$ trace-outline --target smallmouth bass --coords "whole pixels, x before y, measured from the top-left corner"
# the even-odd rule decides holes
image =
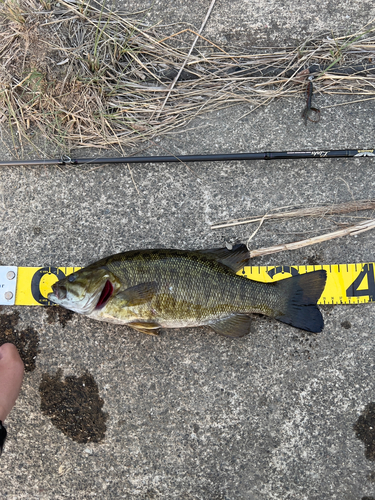
[[[167,249],[129,251],[102,259],[56,282],[52,287],[53,292],[48,295],[49,300],[66,308],[97,320],[127,325],[143,333],[156,334],[160,328],[176,328],[208,325],[217,333],[231,337],[241,337],[249,333],[251,322],[250,313],[261,313],[298,328],[312,332],[321,332],[324,324],[317,302],[324,288],[326,280],[326,271],[321,270],[296,276],[270,284],[256,282],[235,274],[249,262],[249,253],[245,245],[239,244],[229,250],[225,248],[190,251]]]

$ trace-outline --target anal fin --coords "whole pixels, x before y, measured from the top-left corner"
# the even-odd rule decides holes
[[[242,337],[250,333],[251,329],[251,324],[252,320],[248,315],[236,313],[231,316],[227,318],[210,323],[209,326],[217,333],[225,336],[234,338],[238,337]]]

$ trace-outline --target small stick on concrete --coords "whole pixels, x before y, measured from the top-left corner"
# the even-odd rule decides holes
[[[294,250],[315,244],[341,237],[349,235],[351,236],[361,234],[361,233],[375,228],[375,219],[371,219],[362,222],[334,232],[324,234],[320,236],[298,241],[265,248],[261,248],[250,252],[250,258],[277,253],[283,251]]]

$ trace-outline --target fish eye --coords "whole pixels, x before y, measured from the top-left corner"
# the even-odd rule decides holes
[[[74,274],[72,274],[67,277],[69,278],[67,278],[70,283],[74,282],[77,276]]]

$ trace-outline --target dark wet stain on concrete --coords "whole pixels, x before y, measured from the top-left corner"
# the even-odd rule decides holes
[[[41,383],[39,388],[41,399],[41,410],[46,416],[50,417],[53,424],[66,435],[78,443],[99,442],[105,437],[106,427],[105,423],[108,417],[102,410],[104,402],[100,397],[97,384],[91,374],[87,372],[79,377],[73,376],[68,376],[61,381],[62,371],[58,370],[54,376],[47,374],[43,374]]]
[[[314,350],[318,345],[318,336],[308,332],[302,331],[293,335],[292,339],[295,343],[294,351],[290,353],[294,357],[302,357],[306,359],[311,359],[314,354]]]
[[[50,306],[45,308],[45,309],[47,313],[47,320],[49,324],[55,323],[57,320],[63,328],[66,326],[67,322],[71,320],[74,314],[74,312],[59,306]]]
[[[8,342],[14,344],[17,348],[21,358],[25,366],[25,372],[32,372],[35,368],[36,358],[39,351],[39,334],[34,328],[28,327],[23,330],[17,330],[16,326],[18,325],[19,317],[19,313],[16,311],[9,314],[0,314],[0,345]]]
[[[363,496],[361,500],[375,500],[375,498],[373,497]]]
[[[317,253],[313,253],[313,254],[307,257],[306,259],[306,263],[309,265],[319,265],[322,260],[323,260],[323,256],[321,254]]]
[[[359,417],[353,428],[355,432],[357,438],[364,442],[365,448],[365,457],[369,460],[375,461],[375,403],[371,401],[365,408],[364,412]]]
[[[351,324],[349,321],[345,320],[346,321],[341,322],[341,326],[345,329],[350,329],[352,325]]]

